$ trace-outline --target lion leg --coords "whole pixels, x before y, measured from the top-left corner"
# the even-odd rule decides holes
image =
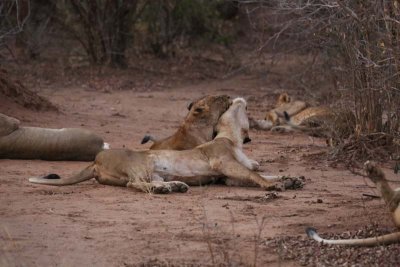
[[[276,126],[271,129],[272,132],[285,133],[292,132],[294,131],[292,127],[288,125],[279,125],[281,126]]]
[[[229,160],[211,160],[211,167],[215,170],[220,172],[229,178],[230,178],[242,181],[251,181],[257,184],[263,188],[267,188],[274,187],[275,183],[265,179],[257,173],[248,169],[243,165],[239,162],[233,158]]]
[[[171,188],[173,193],[174,192],[184,193],[188,191],[189,187],[186,183],[179,181],[169,181],[171,182],[166,182]]]
[[[167,194],[172,192],[172,189],[170,185],[166,182],[152,181],[154,182],[146,182],[138,181],[140,182],[131,181],[129,182],[128,182],[126,186],[127,188],[131,188],[144,192],[148,193],[163,194]]]
[[[270,175],[259,174],[260,176],[267,180],[272,181],[279,181],[282,177],[283,176],[274,175],[270,176]]]
[[[171,181],[165,182],[165,179],[161,176],[155,173],[153,173],[152,176],[152,182],[162,182],[170,186],[172,191],[173,192],[177,192],[184,193],[188,191],[189,187],[186,183],[179,181]]]
[[[144,192],[159,194],[167,194],[173,192],[179,192],[183,193],[188,191],[189,187],[188,185],[184,183],[179,181],[175,181],[165,182],[163,177],[155,173],[154,172],[151,176],[151,181],[147,182],[143,180],[137,179],[132,179],[125,185],[129,188],[133,188]]]
[[[247,168],[254,171],[258,170],[260,166],[260,164],[256,161],[249,158],[244,154],[242,150],[238,149],[235,149],[235,157],[237,161],[238,161]]]

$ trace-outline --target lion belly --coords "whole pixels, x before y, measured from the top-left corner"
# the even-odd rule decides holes
[[[219,174],[212,170],[206,157],[198,152],[193,150],[179,151],[160,150],[160,151],[151,154],[154,164],[154,172],[158,174],[168,180],[178,177],[211,176]]]

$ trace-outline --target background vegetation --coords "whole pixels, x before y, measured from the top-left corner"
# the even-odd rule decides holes
[[[327,103],[352,110],[357,118],[353,135],[339,144],[335,149],[335,155],[344,155],[353,159],[363,159],[377,153],[384,156],[398,155],[400,118],[400,74],[399,70],[400,50],[399,44],[400,32],[400,3],[396,0],[385,1],[315,0],[278,1],[200,0],[136,0],[132,1],[124,0],[53,0],[9,0],[0,2],[0,49],[11,53],[10,42],[15,39],[14,57],[36,60],[45,52],[50,39],[58,38],[61,43],[65,35],[79,43],[70,53],[89,66],[104,65],[125,69],[131,63],[130,56],[133,50],[163,58],[179,57],[179,51],[191,48],[199,42],[206,46],[217,43],[230,51],[231,55],[239,53],[232,48],[240,38],[239,33],[246,21],[247,42],[257,44],[251,52],[255,62],[264,60],[261,55],[267,54],[279,59],[278,55],[296,55],[305,56],[305,68],[292,74],[299,86],[312,95],[326,88],[334,88],[325,94],[329,96]],[[235,69],[242,70],[247,66],[242,64]]]

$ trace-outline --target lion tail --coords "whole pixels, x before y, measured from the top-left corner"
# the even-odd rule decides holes
[[[142,140],[141,143],[142,144],[144,144],[150,141],[155,142],[157,141],[153,136],[149,135],[145,135]]]
[[[370,246],[388,244],[394,243],[399,241],[400,239],[400,232],[397,232],[380,236],[360,239],[350,239],[344,240],[346,239],[332,240],[324,239],[319,236],[317,232],[314,228],[307,228],[306,231],[307,235],[311,238],[315,240],[320,243],[334,245],[358,246]]]
[[[78,173],[70,177],[62,179],[59,179],[59,176],[56,174],[50,174],[46,176],[42,177],[33,177],[29,178],[29,182],[39,184],[51,185],[60,186],[76,184],[90,179],[95,177],[94,176],[94,164],[91,164],[91,165],[87,167]]]

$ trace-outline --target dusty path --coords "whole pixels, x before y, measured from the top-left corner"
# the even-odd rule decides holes
[[[60,162],[0,160],[0,266],[189,266],[208,265],[223,263],[227,265],[252,265],[255,261],[258,266],[299,266],[297,260],[281,259],[282,255],[268,245],[268,240],[278,240],[283,237],[304,236],[304,227],[311,225],[317,227],[321,233],[332,232],[355,231],[376,221],[382,227],[393,227],[386,212],[381,210],[384,202],[378,199],[363,199],[362,193],[378,193],[361,177],[357,177],[342,168],[333,169],[317,154],[326,150],[323,140],[310,138],[303,135],[281,135],[258,131],[251,131],[252,143],[245,146],[246,153],[261,163],[263,173],[305,175],[306,185],[303,190],[278,192],[278,199],[266,199],[266,192],[256,188],[239,188],[220,186],[192,187],[187,194],[153,195],[131,191],[127,189],[100,185],[93,181],[67,187],[53,187],[28,184],[27,177],[54,172],[66,176],[88,164],[80,162]],[[50,85],[40,89],[40,93],[60,107],[61,114],[33,112],[21,109],[10,103],[5,103],[0,107],[0,111],[20,118],[25,125],[49,127],[85,127],[98,133],[115,148],[146,149],[138,143],[147,131],[157,136],[166,136],[174,131],[186,113],[185,107],[190,100],[206,94],[228,94],[232,96],[246,96],[249,100],[249,114],[259,118],[272,104],[279,90],[269,88],[261,81],[250,76],[240,76],[230,80],[205,82],[195,85],[139,90],[93,90],[87,87]],[[395,176],[388,170],[388,176],[395,180]]]

